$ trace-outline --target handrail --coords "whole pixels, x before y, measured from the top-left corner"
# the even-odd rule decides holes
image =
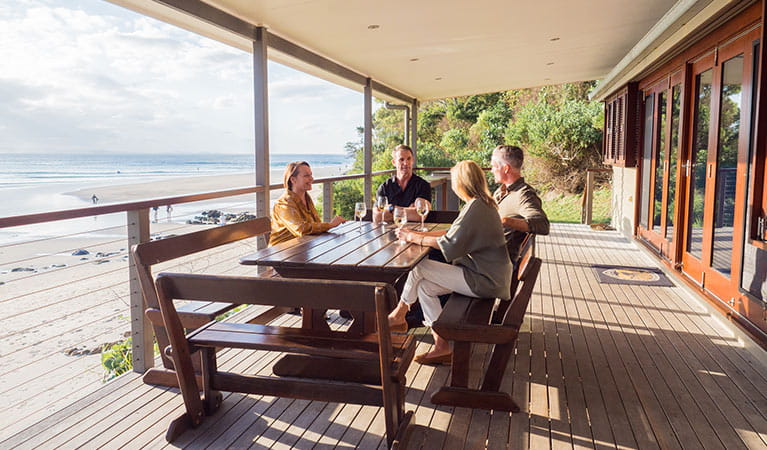
[[[0,218],[0,228],[4,228],[91,216],[144,209],[172,204],[188,203],[260,192],[264,191],[263,186],[255,185],[214,191],[187,194],[183,195],[109,204],[105,205],[22,215],[4,217]],[[319,178],[314,181],[319,184],[361,178],[366,175],[360,173],[329,177]],[[372,176],[394,173],[394,169],[372,172]],[[283,185],[279,183],[269,185],[270,190],[283,189]]]
[[[150,208],[168,205],[174,205],[262,192],[273,190],[281,191],[284,186],[280,183],[273,183],[267,188],[262,185],[245,186],[205,192],[197,192],[158,198],[147,198],[124,202],[96,205],[80,208],[4,217],[0,217],[0,229],[5,228],[122,212],[126,212],[127,238],[127,247],[150,240]],[[140,291],[136,286],[137,280],[134,261],[129,257],[129,272],[128,276],[131,334],[134,338],[132,346],[134,370],[142,372],[153,365],[152,340],[151,330],[144,314],[144,303]],[[370,180],[370,177],[396,173],[392,168],[367,174],[359,173],[320,178],[316,179],[315,183],[322,184],[327,207],[325,211],[332,211],[333,196],[332,191],[334,182],[356,179]],[[443,176],[430,180],[430,184],[436,191],[435,209],[447,209],[448,178]],[[266,242],[257,242],[258,247]]]

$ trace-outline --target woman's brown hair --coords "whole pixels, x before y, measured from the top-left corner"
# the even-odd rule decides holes
[[[299,170],[301,166],[305,166],[310,167],[307,161],[295,161],[287,164],[283,177],[283,184],[286,190],[292,190],[292,183],[290,180],[292,177],[297,176]]]
[[[451,183],[454,190],[464,200],[476,198],[497,209],[498,205],[490,193],[484,173],[480,167],[476,162],[469,160],[465,160],[457,163],[451,170]]]

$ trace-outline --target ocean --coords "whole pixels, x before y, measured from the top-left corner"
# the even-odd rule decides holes
[[[126,182],[182,176],[211,175],[250,172],[255,165],[255,156],[248,154],[178,154],[155,155],[99,153],[101,154],[0,154],[0,188],[32,186],[41,184],[62,183],[68,184],[76,183],[89,185],[105,180],[109,183]],[[352,162],[348,156],[332,154],[271,154],[269,166],[273,169],[284,167],[290,162],[304,159],[313,167],[344,166]]]
[[[167,178],[233,174],[253,171],[255,155],[235,154],[176,154],[156,155],[99,153],[101,154],[0,154],[0,217],[5,217],[93,206],[91,202],[83,200],[67,193],[90,187],[148,182]],[[0,229],[0,245],[70,233],[120,225],[125,223],[125,213],[120,213],[21,227]],[[323,167],[337,167],[341,170],[349,166],[353,161],[345,155],[325,154],[272,154],[270,160],[270,169],[284,168],[290,161],[305,160],[314,168]],[[200,204],[182,204],[174,207],[173,217],[162,212],[161,220],[183,221],[200,211]],[[239,205],[225,198],[217,202],[207,203],[209,208],[234,208]],[[249,204],[241,209],[253,207]]]

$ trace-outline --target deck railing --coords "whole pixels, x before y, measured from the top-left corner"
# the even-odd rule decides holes
[[[0,228],[17,227],[94,216],[125,212],[127,217],[127,247],[118,257],[124,257],[131,246],[138,243],[150,241],[150,210],[154,208],[219,199],[263,192],[264,186],[250,186],[206,192],[192,193],[168,197],[163,197],[58,211],[47,212],[0,218]],[[143,302],[131,260],[130,265],[130,300],[131,334],[133,338],[133,362],[135,370],[142,372],[153,365],[153,352],[151,348],[141,348],[142,337],[151,332],[143,313]],[[364,178],[365,174],[351,174],[316,179],[314,183],[322,185],[323,199],[323,212],[324,220],[331,220],[333,208],[333,184],[339,181]],[[446,209],[448,204],[448,178],[443,176],[432,178],[431,183],[435,191],[435,209]],[[371,176],[392,174],[393,170],[372,172]],[[282,184],[271,184],[269,190],[283,190]],[[23,258],[7,262],[11,264],[27,261]],[[433,170],[430,168],[418,168],[418,170]],[[267,243],[259,243],[259,248]],[[15,243],[7,246],[20,245]]]
[[[253,194],[253,200],[246,199],[231,207],[251,211],[255,210],[255,194],[266,191],[263,186],[256,185],[206,192],[202,192],[0,218],[0,230],[30,230],[32,225],[47,224],[64,227],[65,221],[93,217],[100,220],[107,214],[126,213],[125,224],[115,226],[113,218],[108,226],[92,226],[85,233],[60,231],[53,237],[32,239],[0,245],[0,267],[6,274],[0,282],[0,305],[15,306],[1,315],[8,326],[0,336],[5,349],[0,354],[4,362],[0,371],[0,392],[29,391],[41,398],[36,401],[26,396],[0,410],[17,411],[7,419],[31,420],[47,411],[52,402],[41,399],[52,394],[48,389],[64,388],[61,403],[76,396],[84,396],[90,390],[83,378],[93,379],[90,384],[98,383],[96,360],[99,344],[121,338],[129,320],[133,349],[133,368],[141,373],[155,364],[152,346],[142,346],[142,342],[152,342],[150,325],[145,318],[143,301],[128,250],[132,244],[150,241],[153,230],[166,235],[199,229],[200,225],[181,224],[177,208],[175,217],[150,217],[154,208],[192,204]],[[227,257],[231,264],[234,255],[267,244],[250,242],[185,264],[192,270],[230,270],[217,260]],[[333,210],[333,185],[339,181],[366,178],[363,173],[315,179],[315,184],[322,184],[324,220],[329,220]],[[449,178],[442,174],[428,177],[435,192],[434,209],[447,209]],[[53,365],[60,374],[40,379],[29,374],[48,372]],[[31,254],[28,249],[34,246],[45,248],[44,255]],[[82,249],[91,252],[82,258],[71,254]],[[283,185],[274,183],[268,190],[282,191]],[[371,176],[392,174],[393,170],[373,172]],[[107,236],[97,241],[89,238],[94,234]],[[73,357],[84,358],[75,364]],[[206,207],[202,203],[198,212]]]

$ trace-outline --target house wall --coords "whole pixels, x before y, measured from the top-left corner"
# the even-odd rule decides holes
[[[636,184],[637,172],[636,168],[628,168],[613,166],[612,191],[612,226],[628,238],[632,237],[635,227],[634,221],[635,209],[635,205],[634,198],[636,190]]]
[[[638,102],[625,101],[629,105],[624,111],[609,103],[619,98],[621,90],[606,99],[606,112],[613,112],[613,125],[605,127],[605,133],[613,133],[612,140],[606,138],[605,142],[627,145],[636,142],[629,136],[632,129],[637,137],[636,167],[621,167],[620,155],[611,147],[605,146],[605,163],[613,165],[613,226],[627,237],[633,237],[662,254],[659,259],[683,280],[693,280],[708,301],[752,333],[755,338],[767,346],[767,239],[759,235],[754,224],[759,217],[767,217],[767,200],[765,174],[767,170],[767,147],[764,143],[765,115],[752,110],[767,108],[767,101],[763,98],[751,99],[758,94],[754,88],[761,76],[764,83],[767,77],[752,67],[757,53],[766,62],[765,49],[756,45],[760,40],[764,41],[762,3],[753,4],[719,26],[692,38],[685,49],[649,73],[631,81],[638,84]],[[743,55],[743,82],[737,169],[739,184],[735,191],[730,236],[732,247],[729,266],[719,260],[719,266],[714,265],[710,210],[717,194],[710,184],[706,186],[708,221],[703,236],[703,258],[686,251],[684,231],[692,213],[688,207],[690,171],[685,174],[684,167],[693,165],[690,154],[694,145],[695,74],[713,70],[712,92],[714,101],[720,96],[724,64],[737,54]],[[650,226],[641,227],[636,204],[643,202],[658,202],[655,192],[656,164],[664,164],[656,155],[666,155],[674,142],[678,143],[674,168],[677,182],[674,192],[673,228],[668,233],[665,202],[661,207],[660,224],[653,224],[653,209],[647,211]],[[658,102],[648,116],[643,99],[652,94],[656,100],[663,93],[665,108],[662,114]],[[717,127],[720,118],[719,104],[711,102],[711,129]],[[675,88],[681,91],[678,109],[674,110],[672,93]],[[641,111],[635,117],[628,114],[635,103]],[[679,123],[673,127],[674,117],[669,111],[678,111]],[[652,133],[652,148],[646,146],[647,133]],[[708,158],[709,168],[718,163],[715,158]],[[641,158],[649,148],[653,158]],[[662,180],[670,180],[670,174],[666,168]],[[759,123],[750,123],[753,118],[760,118]],[[624,119],[614,111],[626,113]],[[665,191],[663,202],[669,201]],[[650,174],[643,178],[642,171]],[[660,154],[661,143],[665,150]]]

